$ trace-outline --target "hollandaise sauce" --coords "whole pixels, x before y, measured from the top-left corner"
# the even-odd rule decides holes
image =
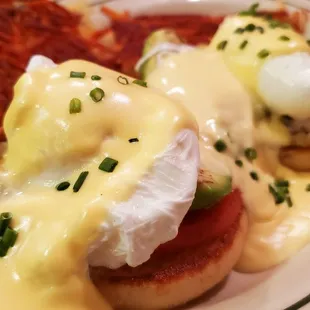
[[[200,136],[201,165],[208,170],[224,175],[231,174],[235,186],[241,189],[249,220],[249,232],[243,253],[236,267],[239,270],[246,272],[262,271],[286,260],[310,242],[310,196],[306,186],[310,181],[310,175],[296,173],[282,166],[278,160],[278,150],[281,145],[288,143],[288,133],[282,129],[273,131],[265,124],[256,120],[256,107],[264,105],[257,90],[257,76],[266,59],[296,52],[310,52],[309,47],[305,39],[285,24],[261,17],[236,15],[225,19],[209,46],[197,48],[179,53],[165,53],[147,77],[148,84],[165,92],[170,96],[183,102],[195,115],[199,124]]]
[[[109,210],[115,203],[126,200],[132,195],[139,180],[150,168],[156,156],[162,152],[174,136],[182,129],[196,130],[196,122],[187,110],[164,95],[150,90],[129,78],[91,63],[76,60],[66,62],[56,67],[37,70],[23,75],[15,86],[15,96],[3,123],[8,142],[3,158],[1,173],[1,196],[0,213],[9,212],[14,216],[10,224],[19,235],[15,244],[0,261],[1,306],[6,308],[40,310],[44,309],[81,310],[110,309],[88,278],[87,256],[90,248],[102,232],[102,228],[109,219]]]

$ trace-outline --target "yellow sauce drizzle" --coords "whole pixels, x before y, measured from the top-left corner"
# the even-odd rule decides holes
[[[256,56],[263,48],[270,51],[270,57],[304,51],[309,52],[310,50],[305,39],[291,29],[270,28],[268,22],[262,18],[234,16],[226,18],[209,46],[177,54],[165,55],[159,66],[152,71],[147,79],[149,86],[162,90],[172,97],[182,101],[196,116],[199,124],[202,165],[214,172],[222,174],[231,173],[235,186],[241,189],[248,213],[250,226],[248,236],[242,256],[237,266],[240,271],[253,272],[269,268],[286,260],[310,242],[310,195],[305,188],[310,179],[310,174],[300,175],[283,168],[279,163],[277,154],[280,138],[284,145],[288,140],[284,132],[273,138],[277,143],[269,150],[261,146],[267,143],[270,147],[270,129],[263,126],[255,127],[253,120],[253,102],[257,101],[256,85],[257,75],[265,60]],[[275,205],[274,200],[268,189],[268,184],[273,183],[276,177],[288,178],[292,183],[290,189],[293,207],[288,209],[287,204]],[[259,152],[258,160],[251,164],[242,156],[244,147],[255,146]],[[265,28],[263,35],[258,31],[236,34],[235,29],[245,27],[250,23]],[[224,139],[228,146],[229,151],[220,154],[214,151],[213,144],[219,138]],[[253,170],[259,174],[259,182],[252,180],[248,174]],[[236,157],[243,160],[244,164],[243,168],[237,167],[234,162]],[[228,41],[224,49],[217,50],[218,44],[226,40]],[[290,41],[282,41],[278,39],[282,35],[290,36]],[[249,42],[245,49],[240,49],[240,45],[245,39]]]
[[[88,278],[87,269],[87,257],[89,248],[98,237],[101,225],[109,219],[108,207],[120,201],[125,201],[132,195],[139,180],[151,168],[155,157],[162,152],[176,134],[183,129],[197,131],[195,119],[182,107],[165,96],[135,84],[128,77],[129,85],[122,85],[117,80],[119,74],[88,62],[75,60],[66,62],[54,68],[40,70],[22,75],[15,88],[15,95],[4,121],[4,126],[8,141],[8,147],[4,157],[1,178],[1,201],[0,212],[11,211],[14,216],[14,226],[19,232],[19,237],[15,246],[6,257],[0,260],[0,270],[1,304],[12,309],[50,310],[54,309],[71,310],[97,310],[110,309]],[[106,173],[97,168],[106,156],[120,161],[113,173]],[[79,192],[74,193],[72,187],[82,170],[90,172]],[[81,113],[69,114],[69,103],[72,98],[80,98],[82,105]],[[103,89],[106,96],[99,102],[94,102],[89,95],[90,91],[96,87]],[[60,192],[54,188],[61,181],[68,181],[72,184],[66,191]],[[86,72],[86,78],[70,78],[70,71]],[[139,137],[139,143],[129,143],[128,138]],[[90,78],[95,74],[101,76],[102,80],[94,81]]]

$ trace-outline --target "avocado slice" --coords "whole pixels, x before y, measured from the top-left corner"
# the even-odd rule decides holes
[[[232,178],[229,176],[218,175],[214,174],[209,171],[202,169],[200,169],[198,177],[197,186],[195,197],[191,206],[191,210],[206,208],[210,208],[211,207],[222,198],[228,194],[232,191]]]
[[[153,48],[157,45],[161,43],[166,43],[164,42],[171,43],[180,44],[184,41],[178,36],[174,30],[167,28],[163,28],[158,30],[151,33],[146,39],[144,43],[144,46],[142,54],[143,56],[145,55]],[[141,67],[139,71],[139,73],[142,79],[145,80],[150,73],[156,68],[157,64],[157,60],[156,56],[154,56],[146,61]]]

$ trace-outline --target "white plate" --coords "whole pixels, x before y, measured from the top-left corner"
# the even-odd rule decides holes
[[[232,310],[237,309],[256,310],[271,310],[298,309],[310,301],[310,246],[308,246],[289,261],[271,270],[265,272],[254,274],[241,274],[236,272],[232,272],[226,281],[217,289],[196,301],[181,309],[195,309]],[[248,7],[253,2],[250,0],[119,0],[110,2],[108,6],[116,10],[127,10],[134,15],[145,14],[157,14],[161,13],[172,14],[184,13],[191,14],[201,14],[218,15],[227,14],[239,11]],[[92,8],[94,15],[94,21],[97,28],[103,28],[109,23],[108,19],[102,17],[102,13],[99,12],[99,6],[94,5],[95,1],[89,0],[92,1]],[[293,0],[285,2],[301,8],[310,9],[310,1],[306,0]],[[276,8],[277,4],[273,1],[259,1],[264,8]],[[306,305],[303,309],[310,309]]]

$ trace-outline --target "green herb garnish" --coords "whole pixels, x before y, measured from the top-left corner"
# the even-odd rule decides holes
[[[260,180],[259,179],[259,176],[258,175],[255,171],[251,171],[250,174],[251,178],[256,181]]]
[[[271,185],[267,186],[269,187],[269,192],[273,195],[275,203],[275,204],[279,204],[283,203],[285,199],[285,195],[284,195],[278,191]]]
[[[1,258],[6,256],[8,252],[8,248],[9,249],[3,242],[3,238],[1,237],[0,237],[0,256]]]
[[[128,140],[130,144],[131,143],[139,142],[139,139],[137,138],[132,138]]]
[[[248,32],[253,32],[256,28],[257,27],[253,24],[251,23],[247,25],[245,25],[247,26],[243,29]]]
[[[9,248],[9,247],[13,247],[17,239],[18,233],[18,232],[14,230],[9,227],[5,230],[5,231],[2,238],[2,241],[5,246]]]
[[[88,171],[85,171],[81,172],[78,178],[73,187],[73,192],[78,192],[82,186],[86,179],[89,173]]]
[[[280,187],[289,187],[290,184],[288,180],[283,179],[279,179],[275,181],[275,186]]]
[[[239,47],[240,49],[244,49],[247,45],[248,44],[248,40],[244,40],[240,45]]]
[[[293,204],[292,200],[290,196],[287,196],[286,199],[285,199],[289,208],[293,206]]]
[[[70,187],[70,183],[66,181],[64,182],[59,183],[56,187],[57,191],[63,191]]]
[[[245,30],[243,29],[245,28],[237,28],[234,32],[234,33],[239,34],[243,34]]]
[[[281,22],[281,21],[271,19],[270,21],[269,19],[269,27],[273,29],[278,28],[282,28],[284,29],[292,27],[289,24]]]
[[[147,82],[144,82],[146,81],[136,79],[136,81],[135,79],[132,83],[139,85],[143,87],[147,87]]]
[[[118,82],[123,85],[128,85],[129,83],[128,79],[125,77],[121,76],[120,75],[117,79]]]
[[[11,221],[13,217],[12,213],[8,212],[5,212],[0,214],[0,236],[2,236],[5,231],[11,222]]]
[[[288,194],[289,194],[289,188],[287,187],[277,187],[277,191],[281,194],[285,196]]]
[[[82,72],[72,71],[70,73],[70,78],[85,78],[86,74],[86,72]]]
[[[246,158],[250,161],[252,161],[256,159],[257,157],[257,151],[253,148],[249,147],[251,148],[247,148],[244,150],[244,154]]]
[[[243,167],[243,162],[242,161],[237,159],[236,161],[235,159],[235,164],[239,167]]]
[[[98,75],[92,75],[91,78],[93,80],[101,80],[101,77]]]
[[[0,218],[0,257],[3,257],[7,255],[9,248],[14,246],[17,239],[18,233],[18,232],[10,227],[9,226],[13,217],[11,212],[6,212],[5,213],[1,213]]]
[[[217,45],[217,50],[224,50],[226,47],[228,43],[228,41],[226,40],[222,41]]]
[[[220,139],[216,141],[214,145],[214,147],[218,152],[222,152],[226,150],[227,148],[227,146],[225,142],[221,139]]]
[[[275,29],[273,28],[277,28],[280,27],[281,23],[280,21],[271,19],[270,21],[269,19],[269,27]]]
[[[289,186],[290,184],[288,180],[280,179],[279,179],[274,182],[276,189],[279,194],[280,195],[286,198],[289,193]]]
[[[255,3],[253,4],[252,4],[248,10],[242,11],[238,14],[241,16],[256,16],[257,14],[257,10],[259,6],[259,3]]]
[[[100,88],[95,88],[89,93],[91,94],[89,94],[92,100],[97,103],[98,102],[102,100],[105,95],[105,92]]]
[[[115,167],[118,165],[118,161],[112,158],[108,157],[106,157],[101,163],[99,166],[99,169],[106,172],[110,173],[114,171]]]
[[[308,192],[310,192],[310,184],[307,185],[305,190]]]
[[[266,49],[262,49],[257,55],[259,58],[263,59],[269,56],[270,54],[270,52]]]
[[[77,98],[72,98],[70,102],[69,109],[70,114],[73,114],[80,113],[82,109],[82,105],[81,100]]]
[[[287,36],[283,35],[279,37],[279,40],[284,41],[290,41],[290,38]]]

